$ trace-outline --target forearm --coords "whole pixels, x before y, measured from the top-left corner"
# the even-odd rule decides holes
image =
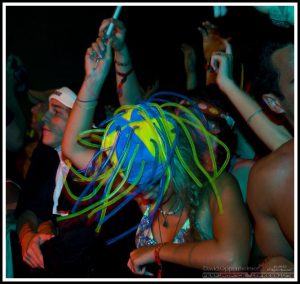
[[[20,241],[24,238],[24,236],[29,234],[33,234],[37,233],[38,229],[39,222],[37,216],[31,211],[28,210],[21,214],[22,215],[18,218],[17,225],[17,231]]]
[[[72,163],[78,168],[85,168],[92,157],[94,151],[92,151],[86,147],[78,143],[77,139],[78,139],[79,134],[86,130],[91,129],[94,115],[97,104],[98,95],[103,85],[104,80],[97,80],[92,76],[87,76],[84,80],[80,90],[76,101],[73,107],[68,120],[65,131],[62,144],[62,150],[65,157],[71,160]]]
[[[121,84],[121,80],[125,77],[119,74],[125,74],[129,72],[133,68],[129,52],[126,45],[121,51],[115,51],[115,62],[116,76],[117,86],[120,86],[120,90],[118,90],[118,94],[119,100],[120,105],[131,104],[136,104],[138,100],[142,98],[142,93],[141,88],[134,70],[128,75],[125,82]]]
[[[210,240],[206,241],[181,244],[167,244],[160,249],[159,255],[161,260],[178,264],[194,268],[206,270],[221,270],[225,268],[241,268],[247,265],[247,254],[240,250],[225,248],[214,240]]]
[[[257,113],[256,115],[252,116],[255,112],[259,110],[260,108],[259,104],[246,93],[242,90],[232,81],[228,81],[224,85],[220,86],[221,90],[225,93],[234,105],[238,110],[242,116],[260,139],[273,151],[292,138],[291,134],[288,131],[285,127],[278,125],[274,123],[262,112]],[[250,116],[252,118],[249,120]]]

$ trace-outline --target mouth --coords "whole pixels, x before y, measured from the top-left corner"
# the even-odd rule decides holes
[[[44,127],[43,128],[43,133],[51,132],[48,128]]]

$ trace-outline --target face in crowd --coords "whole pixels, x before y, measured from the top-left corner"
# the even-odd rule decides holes
[[[54,148],[60,146],[62,142],[64,132],[71,109],[67,107],[59,101],[55,99],[50,99],[49,104],[49,108],[45,115],[43,119],[44,123],[43,130],[43,143]]]

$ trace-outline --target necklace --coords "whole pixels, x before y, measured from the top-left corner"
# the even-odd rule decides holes
[[[164,227],[168,228],[169,225],[167,220],[168,216],[175,215],[181,208],[180,203],[178,203],[178,205],[176,209],[172,211],[166,211],[161,208],[161,207],[158,208],[159,212],[163,215],[164,219],[163,224]]]
[[[176,227],[173,234],[172,241],[173,242],[175,238],[176,234],[181,218],[183,214],[184,209],[183,207],[179,217],[178,221],[176,225]],[[159,231],[160,238],[160,242],[163,243],[162,235],[161,232],[160,221],[159,214],[157,214],[158,221]],[[164,224],[163,225],[165,228]]]

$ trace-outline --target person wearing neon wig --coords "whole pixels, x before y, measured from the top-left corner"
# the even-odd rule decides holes
[[[136,236],[137,248],[130,253],[127,265],[132,272],[138,275],[153,275],[146,268],[147,264],[164,261],[204,270],[241,269],[247,265],[250,248],[250,228],[248,218],[237,183],[233,177],[223,171],[229,159],[229,153],[225,162],[218,168],[216,164],[216,158],[212,157],[214,167],[212,173],[208,173],[199,161],[201,142],[195,142],[193,138],[193,129],[201,130],[205,138],[203,145],[211,150],[213,157],[212,141],[216,142],[229,152],[226,145],[206,130],[198,108],[188,109],[168,99],[174,94],[166,93],[154,95],[147,101],[134,105],[124,105],[116,111],[113,118],[96,129],[91,130],[93,117],[99,94],[109,71],[112,59],[111,47],[116,39],[112,38],[105,41],[101,35],[87,50],[85,57],[85,77],[67,124],[63,139],[62,150],[65,156],[72,164],[71,169],[78,179],[89,184],[80,196],[71,195],[75,204],[71,213],[57,220],[64,220],[84,214],[98,221],[97,232],[100,232],[102,224],[131,200],[136,199],[144,215],[137,229]],[[101,193],[98,201],[88,205],[83,209],[77,210],[77,205]],[[178,107],[186,116],[180,116],[173,114]],[[124,66],[119,62],[123,72],[128,72]],[[107,29],[107,22],[100,29]],[[83,169],[77,172],[73,167]],[[162,277],[160,268],[158,277]]]

